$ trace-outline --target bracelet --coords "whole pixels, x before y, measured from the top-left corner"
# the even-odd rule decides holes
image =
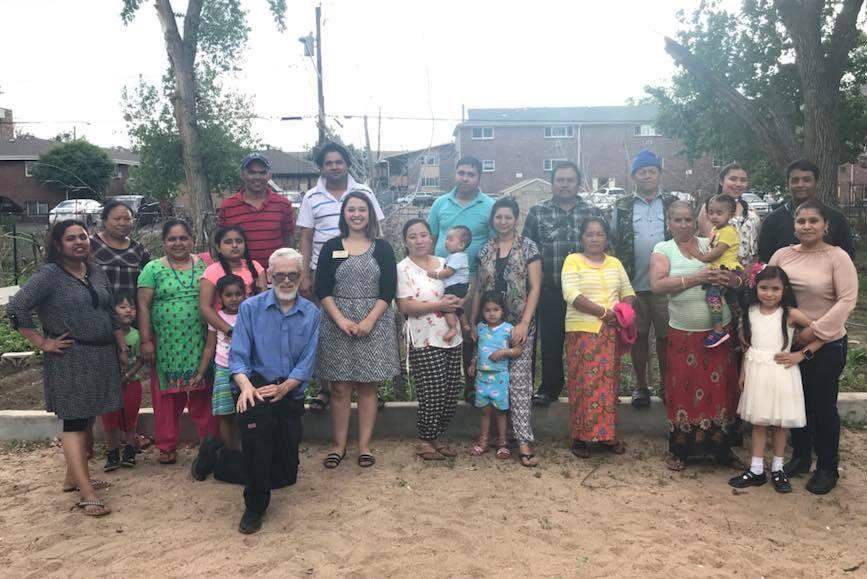
[[[680,277],[682,288],[685,289],[686,289],[685,277],[683,276]]]
[[[599,319],[604,319],[608,312],[608,308],[603,307],[603,313],[600,317],[599,315]]]

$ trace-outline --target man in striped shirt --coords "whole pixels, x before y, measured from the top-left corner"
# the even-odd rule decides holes
[[[339,235],[338,225],[342,198],[349,191],[360,191],[369,197],[380,222],[385,218],[373,192],[365,185],[356,182],[348,172],[351,163],[348,152],[341,144],[329,142],[320,149],[315,160],[321,173],[316,186],[306,193],[301,204],[297,224],[300,229],[300,246],[305,266],[300,288],[303,294],[311,296],[320,249],[326,241]]]
[[[271,190],[268,184],[271,178],[270,162],[260,153],[251,153],[242,160],[240,175],[243,185],[240,191],[222,202],[218,212],[218,226],[235,225],[241,227],[245,234],[250,257],[261,264],[267,264],[269,257],[276,249],[290,245],[294,232],[295,220],[294,211],[289,200]]]

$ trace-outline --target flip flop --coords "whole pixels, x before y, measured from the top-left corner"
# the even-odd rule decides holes
[[[357,460],[358,466],[364,468],[368,468],[374,466],[376,460],[374,456],[370,454],[364,453],[359,455]]]
[[[105,480],[97,479],[91,479],[90,481],[92,486],[94,490],[103,490],[107,489],[111,486],[111,482]],[[64,486],[62,489],[63,492],[69,492],[78,491],[81,489],[77,486]]]
[[[511,452],[508,446],[500,446],[497,450],[495,455],[497,459],[505,460],[511,458]]]
[[[683,471],[687,468],[687,464],[683,461],[673,456],[669,456],[665,461],[665,463],[668,469],[677,472]]]
[[[458,453],[452,449],[447,445],[444,445],[436,447],[436,451],[443,456],[448,458],[452,458],[456,457]]]
[[[582,459],[586,459],[591,456],[591,452],[589,446],[586,442],[580,441],[574,441],[571,450],[572,454],[578,458]]]
[[[76,507],[82,509],[83,513],[88,516],[98,517],[107,515],[111,513],[111,510],[105,506],[104,501],[94,499],[92,500],[81,500],[76,503]],[[94,507],[99,510],[87,510],[91,507]]]
[[[445,460],[445,456],[436,450],[431,446],[418,448],[417,446],[415,453],[415,455],[425,461],[440,461]]]
[[[342,454],[334,453],[330,453],[323,459],[323,464],[326,469],[334,469],[339,466],[346,455],[345,449]]]
[[[533,468],[538,466],[538,460],[535,459],[535,455],[531,453],[527,454],[519,453],[519,458],[521,463],[523,467]]]

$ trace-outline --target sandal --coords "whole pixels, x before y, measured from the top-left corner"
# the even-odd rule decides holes
[[[346,455],[345,449],[342,454],[334,453],[330,453],[323,459],[323,464],[326,469],[334,469],[339,466]],[[359,463],[361,458],[359,457]]]
[[[90,481],[91,485],[94,490],[103,490],[107,489],[112,485],[109,481],[97,479],[91,479]],[[69,492],[78,491],[81,489],[77,486],[64,486],[62,489],[63,492]]]
[[[665,459],[665,463],[668,469],[673,471],[678,472],[685,470],[687,466],[686,462],[672,455]]]
[[[175,464],[177,460],[177,456],[176,451],[163,451],[161,450],[158,458],[158,462],[163,465],[170,465]]]
[[[85,515],[97,517],[108,515],[112,511],[107,507],[106,507],[103,501],[97,499],[87,500],[81,499],[75,506],[81,509]]]
[[[477,442],[473,445],[471,449],[470,454],[477,457],[482,455],[488,451],[488,439],[484,436],[480,436]]]
[[[509,448],[503,443],[497,450],[495,455],[497,459],[505,460],[511,458],[511,452]]]
[[[425,461],[440,461],[445,460],[445,456],[443,455],[430,444],[417,446],[415,455]]]
[[[574,441],[572,445],[571,450],[572,454],[578,458],[585,459],[590,458],[591,454],[590,447],[586,442],[580,441]]]
[[[320,391],[317,396],[311,399],[308,403],[308,407],[311,411],[315,412],[319,412],[323,411],[327,409],[330,403],[330,391]]]
[[[602,443],[602,446],[614,454],[620,455],[626,453],[626,444],[619,440],[614,441],[609,443]]]
[[[154,442],[154,438],[146,435],[137,434],[136,439],[137,444],[136,447],[136,452],[139,453],[149,448]]]
[[[452,458],[456,457],[458,453],[452,449],[447,445],[435,446],[436,451],[443,456],[448,458]]]
[[[368,468],[374,466],[376,460],[374,456],[368,453],[364,453],[359,455],[357,460],[358,466],[364,468]]]
[[[533,453],[519,453],[519,458],[521,463],[523,467],[533,468],[539,465],[538,460]]]

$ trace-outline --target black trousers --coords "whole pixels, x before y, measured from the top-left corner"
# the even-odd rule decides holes
[[[815,447],[817,458],[816,470],[830,470],[836,472],[839,460],[840,421],[837,408],[839,378],[845,366],[848,347],[846,337],[839,340],[827,343],[816,352],[812,361],[805,361],[800,364],[805,400],[806,414],[806,427],[791,430],[793,453],[795,457],[812,460],[812,451]]]
[[[304,413],[304,401],[286,397],[277,402],[257,401],[256,405],[237,415],[237,422],[240,430],[246,483],[244,491],[245,507],[259,514],[263,514],[269,505],[271,490],[296,484],[299,461],[299,447],[302,436],[302,425],[301,418]]]
[[[540,294],[540,299],[537,311],[539,349],[541,356],[542,377],[538,393],[547,395],[553,399],[558,398],[564,387],[564,354],[566,305],[560,288],[549,288],[543,287]],[[533,366],[535,367],[535,356]]]

